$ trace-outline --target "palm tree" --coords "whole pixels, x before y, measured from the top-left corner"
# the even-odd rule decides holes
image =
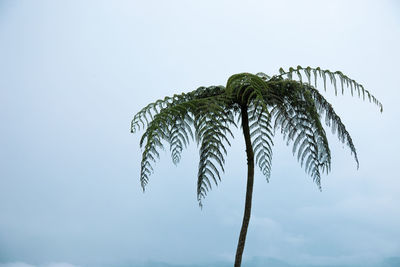
[[[321,173],[331,171],[331,156],[326,135],[320,117],[325,116],[325,123],[338,137],[340,141],[348,146],[358,166],[357,154],[351,136],[330,103],[325,99],[317,89],[317,80],[322,79],[325,91],[327,82],[332,83],[337,96],[337,79],[339,82],[342,95],[345,89],[350,89],[352,95],[356,92],[359,97],[366,98],[378,106],[382,112],[382,104],[360,84],[338,71],[333,72],[316,68],[298,66],[287,71],[280,69],[279,74],[271,77],[263,73],[254,74],[246,73],[235,74],[228,79],[226,87],[222,86],[201,87],[191,92],[179,94],[151,103],[135,115],[131,124],[131,133],[141,128],[146,129],[140,141],[140,146],[144,148],[142,156],[140,176],[141,185],[144,191],[153,170],[153,164],[159,156],[158,150],[164,147],[165,143],[169,144],[173,163],[177,164],[181,157],[181,153],[191,140],[195,139],[200,147],[200,156],[197,180],[197,199],[201,208],[203,199],[212,186],[212,182],[217,185],[221,181],[220,170],[224,171],[224,158],[227,154],[226,145],[230,145],[229,138],[233,137],[230,126],[237,126],[236,122],[241,125],[245,141],[248,167],[247,184],[244,215],[237,248],[234,267],[240,266],[251,212],[255,163],[268,180],[270,176],[273,140],[274,132],[280,131],[300,163],[320,188]]]

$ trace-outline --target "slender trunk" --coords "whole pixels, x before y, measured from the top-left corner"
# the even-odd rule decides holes
[[[247,183],[247,187],[246,194],[244,215],[238,243],[234,267],[241,267],[242,256],[244,249],[247,232],[248,227],[250,218],[251,211],[252,197],[254,178],[254,154],[251,142],[250,135],[248,117],[247,109],[247,105],[243,105],[241,108],[241,112],[242,126],[246,147],[247,161],[248,168]]]

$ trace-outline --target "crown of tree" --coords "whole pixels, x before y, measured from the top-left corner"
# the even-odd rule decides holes
[[[382,113],[383,106],[375,97],[360,84],[338,71],[333,72],[316,68],[298,66],[287,71],[280,69],[278,75],[270,76],[263,73],[252,74],[244,73],[232,75],[228,80],[226,86],[217,86],[201,87],[191,92],[179,94],[159,100],[146,106],[134,116],[130,127],[133,133],[142,128],[146,129],[140,141],[140,146],[144,147],[141,164],[140,179],[143,191],[149,180],[149,176],[153,173],[153,165],[159,157],[159,149],[163,149],[165,144],[169,144],[173,163],[177,164],[181,158],[181,151],[194,139],[200,147],[200,156],[197,179],[197,198],[200,206],[208,191],[221,180],[220,171],[224,172],[225,157],[227,153],[226,147],[233,136],[230,127],[241,125],[245,139],[248,164],[248,178],[244,218],[236,256],[235,266],[240,266],[250,214],[255,162],[268,181],[271,171],[272,148],[274,134],[280,131],[288,145],[292,146],[293,154],[319,187],[321,187],[321,174],[330,172],[331,166],[331,155],[326,134],[320,118],[324,117],[325,125],[330,128],[342,143],[347,145],[358,166],[357,153],[351,137],[346,128],[332,106],[317,89],[317,80],[322,79],[325,91],[328,82],[332,84],[336,95],[339,89],[342,94],[347,90],[377,105]]]

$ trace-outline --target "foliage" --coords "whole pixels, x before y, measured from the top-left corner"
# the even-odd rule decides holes
[[[349,88],[352,96],[356,92],[359,97],[366,98],[383,110],[382,104],[360,84],[338,71],[333,72],[316,68],[298,66],[287,71],[280,69],[279,74],[271,77],[263,73],[254,74],[246,73],[235,74],[228,79],[226,87],[222,86],[201,87],[191,92],[179,94],[159,100],[146,106],[134,116],[130,127],[133,133],[141,129],[146,129],[139,143],[143,150],[140,176],[141,184],[144,190],[153,171],[153,165],[159,157],[159,149],[163,149],[168,143],[174,165],[178,163],[181,157],[181,153],[191,140],[195,140],[200,148],[200,157],[198,171],[197,197],[200,205],[202,200],[210,189],[221,181],[220,171],[224,172],[225,157],[233,135],[230,129],[240,118],[241,108],[248,109],[250,133],[256,164],[268,180],[271,172],[272,147],[274,134],[280,131],[288,145],[292,146],[293,153],[305,170],[320,188],[322,172],[329,173],[331,166],[331,156],[327,138],[320,118],[324,116],[325,125],[330,128],[338,137],[339,141],[347,145],[358,166],[357,152],[350,135],[331,105],[317,89],[317,80],[321,78],[326,91],[328,81],[332,84],[337,95],[338,90],[337,81],[339,81],[342,95]]]

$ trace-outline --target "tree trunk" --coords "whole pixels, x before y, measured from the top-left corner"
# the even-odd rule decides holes
[[[251,212],[252,197],[254,178],[254,155],[253,148],[251,143],[249,127],[247,108],[247,105],[243,105],[241,108],[241,112],[242,126],[246,147],[247,161],[248,168],[247,183],[247,187],[246,194],[244,215],[238,243],[234,267],[241,267],[242,256],[244,249],[245,243]]]

